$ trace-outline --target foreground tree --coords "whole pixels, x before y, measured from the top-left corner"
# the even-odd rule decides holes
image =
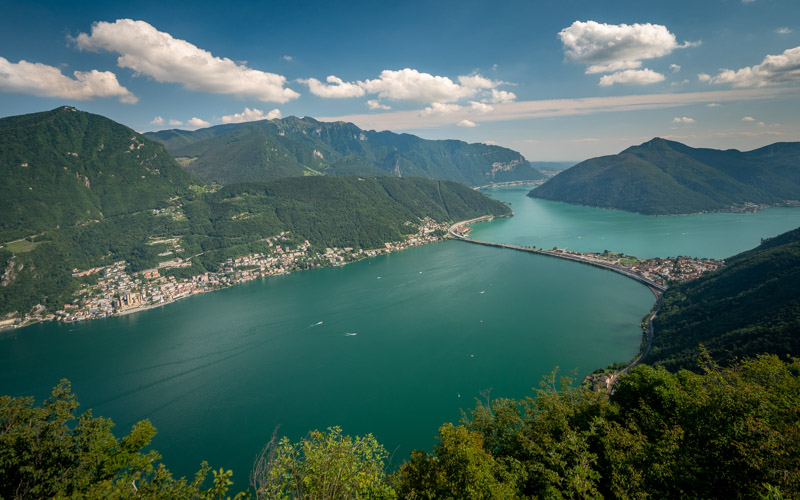
[[[110,419],[93,417],[90,409],[76,418],[75,412],[79,405],[71,391],[70,382],[63,380],[52,391],[52,395],[39,406],[35,406],[33,398],[14,398],[0,395],[0,498],[223,498],[231,484],[232,471],[214,471],[213,486],[204,489],[204,483],[211,468],[204,462],[192,480],[176,479],[159,461],[161,457],[156,451],[142,452],[156,434],[155,428],[146,420],[136,423],[128,435],[119,440],[110,432],[113,425]],[[246,498],[248,493],[238,494],[235,498]]]
[[[760,356],[723,369],[707,358],[701,360],[701,374],[684,371],[674,374],[662,369],[641,365],[619,381],[612,397],[571,386],[567,379],[558,385],[552,375],[533,398],[518,400],[502,399],[476,406],[460,426],[445,425],[440,431],[440,444],[430,453],[416,451],[394,477],[398,493],[413,498],[503,497],[576,498],[771,498],[800,497],[800,359],[782,361],[775,356]]]
[[[339,427],[331,427],[327,432],[313,431],[305,438],[294,444],[286,436],[278,441],[275,437],[266,445],[255,462],[251,477],[251,485],[255,490],[257,499],[268,499],[272,500],[296,498],[309,499],[395,499],[395,492],[386,482],[384,462],[388,455],[386,451],[371,434],[354,438],[343,434]]]

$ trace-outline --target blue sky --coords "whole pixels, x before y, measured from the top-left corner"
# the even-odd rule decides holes
[[[660,135],[697,147],[751,149],[778,141],[800,141],[800,4],[795,0],[705,0],[660,2],[584,0],[499,2],[444,1],[364,2],[44,2],[4,2],[0,25],[0,116],[42,111],[67,104],[114,119],[140,131],[176,128],[192,129],[236,121],[292,116],[351,121],[363,128],[406,132],[433,139],[452,138],[503,145],[522,152],[529,160],[577,160],[618,151]]]

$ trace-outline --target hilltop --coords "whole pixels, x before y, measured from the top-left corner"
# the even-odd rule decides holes
[[[186,193],[190,184],[201,182],[183,170],[171,157],[163,146],[146,139],[132,129],[101,116],[79,111],[71,107],[65,106],[49,111],[0,119],[0,174],[4,180],[0,188],[0,243],[59,227],[63,228],[105,218],[163,206],[168,198]]]
[[[716,211],[752,210],[759,206],[797,204],[800,199],[800,143],[778,143],[748,152],[733,150],[695,149],[677,142],[656,138],[643,144],[629,148],[616,155],[604,156],[587,160],[557,175],[541,186],[528,193],[531,197],[582,205],[618,209],[650,215],[669,215]]]
[[[170,130],[148,133],[144,136],[163,143],[185,168],[207,182],[223,184],[271,180],[284,177],[317,175],[338,176],[342,175],[420,177],[452,180],[473,186],[485,185],[495,182],[543,179],[544,175],[529,164],[521,154],[507,148],[479,143],[473,144],[455,140],[426,140],[412,135],[362,130],[349,122],[322,122],[309,118],[288,117],[247,123],[221,125],[195,131]]]

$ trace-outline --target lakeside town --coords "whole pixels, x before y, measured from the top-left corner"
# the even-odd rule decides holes
[[[208,272],[180,279],[166,273],[172,268],[191,267],[192,259],[179,257],[159,263],[157,267],[132,273],[126,261],[119,261],[110,265],[83,270],[73,269],[72,277],[98,276],[95,283],[85,285],[74,294],[74,300],[58,311],[50,311],[42,305],[37,305],[27,314],[4,318],[0,323],[0,328],[19,328],[39,322],[50,321],[70,322],[124,315],[164,305],[197,294],[225,288],[257,279],[286,274],[295,271],[343,265],[363,259],[442,240],[446,237],[450,223],[441,223],[425,217],[417,224],[407,221],[406,226],[417,226],[417,231],[398,242],[387,242],[380,248],[363,250],[350,247],[317,249],[307,239],[294,247],[289,246],[289,232],[284,232],[264,239],[270,249],[270,253],[256,253],[229,259],[221,263],[219,272]],[[180,250],[179,237],[156,242],[171,243],[173,250],[160,255],[166,256]]]
[[[292,248],[288,243],[289,235],[287,231],[265,239],[270,248],[270,253],[256,253],[229,259],[221,263],[219,272],[207,272],[179,279],[167,272],[172,268],[191,267],[192,259],[179,257],[159,263],[157,267],[133,273],[125,261],[118,261],[110,265],[83,270],[74,269],[72,277],[97,276],[96,282],[85,285],[74,294],[74,300],[59,310],[51,311],[39,304],[26,314],[6,318],[0,321],[0,328],[20,328],[37,322],[50,321],[70,322],[124,315],[164,305],[197,294],[225,288],[252,280],[290,273],[295,271],[342,265],[370,257],[442,240],[449,237],[448,228],[460,237],[468,236],[470,229],[466,222],[452,225],[425,218],[417,226],[417,231],[402,241],[385,243],[383,247],[365,250],[350,247],[317,249],[307,240]],[[670,282],[686,281],[723,266],[725,261],[678,256],[664,258],[642,259],[616,252],[584,253],[554,248],[545,252],[586,261],[613,265],[664,287]],[[171,238],[172,250],[180,250],[179,238]]]

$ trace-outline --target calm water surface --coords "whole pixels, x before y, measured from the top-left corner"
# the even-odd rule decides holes
[[[653,304],[653,296],[644,286],[609,271],[525,253],[448,241],[348,265],[272,278],[180,301],[165,307],[126,316],[84,323],[40,325],[0,335],[0,393],[44,398],[62,376],[70,379],[83,407],[114,420],[120,434],[140,419],[149,418],[160,431],[153,444],[171,470],[181,475],[191,474],[205,458],[215,467],[233,468],[237,486],[245,486],[253,458],[278,425],[281,433],[297,439],[310,430],[339,424],[349,434],[373,433],[394,454],[393,465],[403,462],[412,448],[431,448],[439,424],[457,419],[486,388],[495,397],[522,397],[556,366],[583,374],[612,362],[629,360],[637,352],[640,339],[639,322]],[[645,257],[676,254],[724,257],[756,245],[761,237],[773,236],[798,225],[798,211],[775,209],[747,215],[716,214],[657,218],[545,202],[524,197],[527,189],[492,190],[489,194],[512,204],[516,217],[476,226],[477,238],[520,244],[596,251],[607,248]]]
[[[233,468],[239,480],[245,482],[253,458],[278,424],[281,432],[295,439],[312,429],[340,425],[349,434],[372,433],[395,454],[394,463],[402,462],[413,448],[431,448],[439,424],[459,419],[461,408],[470,408],[483,389],[492,388],[492,396],[523,397],[555,366],[585,374],[595,368],[634,357],[640,341],[639,322],[652,305],[654,297],[645,287],[614,273],[541,256],[450,241],[355,263],[344,267],[296,273],[194,297],[164,307],[127,316],[67,325],[46,324],[17,331],[0,339],[0,393],[44,397],[62,376],[70,379],[83,407],[114,420],[120,433],[142,418],[150,418],[159,431],[153,447],[163,453],[168,467],[182,475],[192,473],[204,458],[216,467]]]
[[[472,237],[483,240],[548,248],[556,247],[585,252],[601,252],[606,249],[644,258],[686,255],[694,257],[724,258],[757,246],[762,238],[775,236],[800,226],[800,208],[773,208],[750,214],[717,213],[661,217],[646,216],[622,211],[578,206],[526,197],[530,187],[509,187],[486,190],[486,194],[510,204],[515,213],[514,217],[473,225]]]

